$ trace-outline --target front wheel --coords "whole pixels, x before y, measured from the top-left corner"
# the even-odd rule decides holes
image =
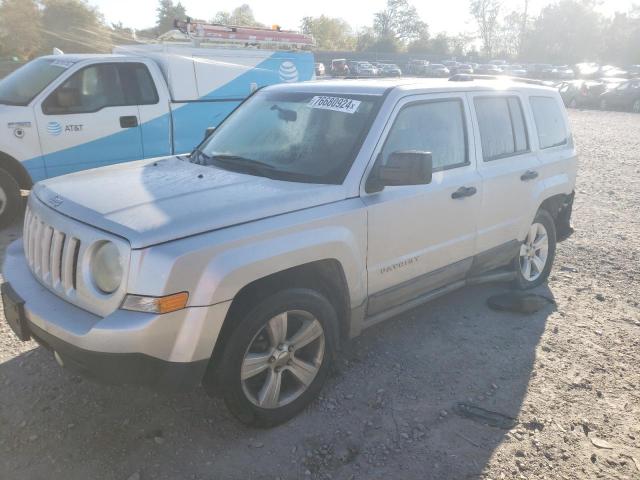
[[[536,287],[546,281],[550,273],[555,256],[556,246],[556,233],[555,224],[552,216],[545,210],[539,210],[534,220],[520,249],[518,257],[514,261],[514,267],[516,271],[516,286],[521,289],[528,289]]]
[[[331,303],[320,293],[307,289],[286,289],[260,302],[240,320],[227,342],[221,359],[219,374],[225,402],[230,411],[243,423],[259,427],[271,427],[288,421],[306,407],[318,394],[326,380],[336,348],[337,316]]]
[[[19,211],[21,199],[21,194],[19,185],[9,173],[3,169],[0,169],[0,228],[9,225],[16,217]]]

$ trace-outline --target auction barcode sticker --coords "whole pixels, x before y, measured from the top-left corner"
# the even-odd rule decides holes
[[[353,114],[357,111],[361,101],[351,99],[347,98],[326,96],[314,96],[308,104],[309,107],[314,108],[330,110]]]

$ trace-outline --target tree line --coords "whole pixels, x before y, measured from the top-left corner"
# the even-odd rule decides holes
[[[535,16],[530,13],[530,0],[521,0],[519,9],[507,9],[501,0],[469,0],[469,11],[475,21],[475,31],[454,35],[442,32],[432,35],[427,21],[421,19],[415,7],[406,0],[387,0],[386,8],[374,14],[370,26],[355,30],[342,19],[325,15],[301,18],[300,30],[315,37],[317,49],[374,52],[404,52],[445,56],[499,58],[532,62],[573,63],[584,61],[608,62],[623,65],[640,63],[640,5],[634,5],[628,11],[615,13],[613,17],[604,16],[597,9],[597,0],[558,0],[547,5]],[[0,56],[25,60],[50,52],[54,46],[66,52],[108,52],[116,44],[150,41],[172,29],[174,18],[185,18],[189,13],[182,4],[173,0],[158,0],[155,25],[147,29],[134,31],[121,23],[107,23],[98,9],[89,5],[85,0],[0,0]],[[218,11],[208,22],[248,26],[264,26],[255,19],[250,6],[244,4],[230,11]]]

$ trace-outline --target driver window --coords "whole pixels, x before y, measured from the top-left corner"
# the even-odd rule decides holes
[[[420,151],[431,152],[433,161],[433,170],[437,171],[468,164],[466,133],[462,101],[453,100],[437,101],[411,104],[400,111],[388,135],[382,151],[382,161],[385,165],[390,154],[397,151],[416,150]]]
[[[105,107],[126,105],[125,99],[117,64],[97,64],[78,71],[52,93],[43,104],[43,113],[48,114],[70,114],[95,112]]]

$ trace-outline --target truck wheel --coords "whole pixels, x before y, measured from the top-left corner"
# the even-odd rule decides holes
[[[530,289],[538,286],[546,281],[550,273],[555,256],[556,246],[556,233],[555,224],[552,216],[545,210],[540,209],[537,214],[520,249],[519,255],[514,260],[514,265],[516,272],[516,278],[515,283],[517,288],[524,289]]]
[[[242,422],[252,426],[266,428],[286,422],[305,408],[318,394],[326,380],[336,348],[337,316],[334,308],[324,296],[314,290],[304,289],[288,289],[279,292],[258,303],[240,321],[226,343],[219,367],[218,376],[225,402],[230,411]]]
[[[8,172],[3,169],[0,169],[0,228],[7,226],[16,218],[21,204],[21,192],[18,184],[12,176]]]

